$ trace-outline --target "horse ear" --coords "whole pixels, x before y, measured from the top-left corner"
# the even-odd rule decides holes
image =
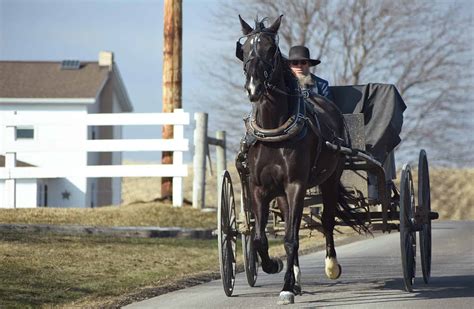
[[[270,31],[274,33],[278,33],[277,32],[280,26],[283,15],[280,15],[271,26],[267,28]]]
[[[253,31],[253,28],[246,23],[241,17],[239,14],[239,18],[242,29],[243,34],[246,35]]]

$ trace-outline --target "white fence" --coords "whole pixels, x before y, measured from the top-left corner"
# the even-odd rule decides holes
[[[183,193],[182,178],[187,176],[187,165],[183,164],[183,151],[189,151],[189,141],[184,138],[184,125],[190,125],[190,115],[177,108],[173,113],[132,113],[110,114],[82,114],[74,115],[65,119],[43,119],[33,115],[11,113],[3,117],[0,125],[4,127],[6,133],[3,140],[3,150],[5,154],[5,167],[0,169],[0,180],[5,180],[4,193],[4,202],[7,208],[16,208],[16,179],[30,179],[80,177],[92,178],[107,177],[173,177],[173,206],[182,206],[183,200]],[[53,141],[41,141],[41,143],[18,143],[16,139],[16,127],[27,126],[42,126],[40,125],[78,126],[87,130],[88,126],[156,125],[174,125],[174,139],[146,139],[92,140],[84,139],[65,144],[58,144]],[[64,153],[73,152],[109,152],[132,151],[173,151],[173,164],[166,165],[160,164],[136,165],[110,165],[78,166],[65,169],[61,167],[16,167],[17,153],[30,153],[51,152],[51,151]]]

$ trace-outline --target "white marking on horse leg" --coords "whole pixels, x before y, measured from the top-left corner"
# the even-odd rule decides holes
[[[250,95],[254,95],[255,94],[255,90],[256,88],[254,84],[253,77],[252,75],[250,78],[249,85],[249,87]]]
[[[293,269],[295,278],[295,283],[293,291],[294,291],[295,295],[302,295],[301,280],[301,271],[299,267],[295,265],[293,266],[295,268]]]
[[[294,272],[295,280],[296,285],[301,286],[300,280],[301,276],[301,272],[299,267],[295,265],[294,266],[293,265],[294,269],[293,268]]]
[[[277,305],[282,305],[293,304],[295,295],[291,292],[286,291],[282,291],[279,296],[279,298],[277,302]]]
[[[341,274],[341,269],[336,257],[327,257],[325,260],[325,270],[326,274],[329,279],[338,279]]]

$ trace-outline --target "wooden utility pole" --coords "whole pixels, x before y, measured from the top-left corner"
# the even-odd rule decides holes
[[[164,28],[163,67],[162,112],[173,112],[175,108],[182,108],[182,0],[164,0]],[[161,185],[161,199],[171,199],[172,195],[172,178],[167,177],[163,177]],[[173,125],[165,125],[162,130],[162,139],[173,139]],[[172,152],[162,152],[162,164],[172,164],[173,160],[173,156]]]

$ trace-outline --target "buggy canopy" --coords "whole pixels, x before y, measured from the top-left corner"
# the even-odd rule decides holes
[[[330,87],[332,93],[336,104],[344,114],[357,113],[364,113],[365,132],[366,150],[370,153],[380,162],[384,162],[388,155],[401,141],[400,134],[403,122],[403,113],[406,108],[406,106],[398,91],[394,85],[390,84],[369,83],[365,85],[334,86]]]

